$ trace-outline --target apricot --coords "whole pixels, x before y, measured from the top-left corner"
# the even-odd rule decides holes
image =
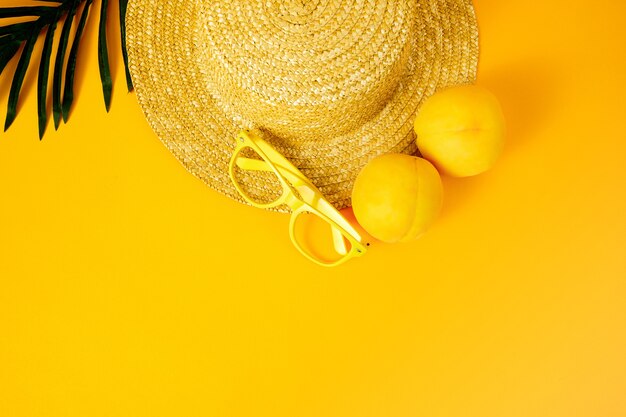
[[[378,157],[369,162],[357,176],[352,193],[352,205],[355,216],[361,226],[371,235],[377,239],[388,243],[409,241],[417,238],[427,230],[438,216],[442,206],[443,192],[441,179],[435,167],[425,159],[403,154],[387,154]]]
[[[488,170],[493,166],[503,150],[505,139],[505,120],[498,100],[489,90],[473,85],[464,85],[443,90],[435,94],[424,102],[414,122],[414,126],[417,137],[416,142],[422,156],[432,162],[441,173],[456,177],[473,176]]]

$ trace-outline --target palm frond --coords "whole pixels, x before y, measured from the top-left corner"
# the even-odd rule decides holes
[[[133,84],[130,73],[129,69],[127,48],[125,40],[126,38],[126,26],[125,19],[128,1],[129,0],[119,0],[120,23],[121,35],[121,42],[123,58],[125,66],[125,71],[127,83],[127,87],[129,92],[133,90]]]
[[[24,6],[22,7],[6,7],[0,9],[0,18],[19,17],[37,16],[41,17],[51,13],[55,13],[56,7],[48,6]]]
[[[38,116],[39,138],[42,139],[45,132],[47,121],[47,95],[49,72],[51,52],[52,52],[53,40],[57,25],[57,21],[53,21],[48,27],[41,56],[38,78]]]
[[[109,111],[112,91],[112,82],[108,58],[108,53],[106,33],[106,29],[108,0],[101,0],[101,7],[98,42],[98,58],[101,81],[106,110]]]
[[[76,68],[80,63],[79,48],[84,30],[89,23],[90,9],[94,0],[38,0],[47,5],[8,7],[0,7],[0,76],[4,72],[9,62],[19,55],[19,61],[14,72],[10,90],[5,123],[5,130],[9,128],[17,116],[19,100],[26,74],[31,63],[34,48],[39,39],[43,38],[43,48],[40,57],[37,82],[37,108],[40,140],[44,135],[48,119],[47,101],[50,94],[52,101],[52,115],[56,130],[63,119],[67,123],[74,101],[74,83]],[[110,108],[113,84],[110,69],[107,42],[107,19],[109,0],[101,0],[98,36],[98,62],[106,112]],[[125,67],[125,73],[128,91],[132,91],[132,83],[128,69],[128,60],[125,42],[125,25],[124,18],[128,0],[118,0],[119,4],[122,41],[121,49]],[[61,32],[56,42],[56,51],[53,70],[51,64],[55,41],[55,31],[62,24]],[[52,89],[48,92],[48,80],[52,77]],[[3,24],[5,19],[11,19],[9,24]]]
[[[93,0],[86,0],[86,1],[83,7],[79,22],[70,52],[66,68],[66,75],[64,85],[64,91],[62,109],[63,119],[66,123],[68,121],[70,108],[72,104],[74,96],[74,85],[75,71],[77,60],[77,55],[79,46],[89,13],[91,5]]]
[[[62,29],[56,56],[53,77],[53,87],[52,91],[53,109],[53,117],[55,129],[59,127],[62,115],[62,82],[64,62],[71,29],[77,9],[81,1],[73,1],[67,15]]]
[[[34,26],[34,22],[24,22],[0,27],[0,37],[7,36],[11,35],[16,32],[20,32],[29,30],[30,28]]]
[[[12,82],[10,91],[4,130],[6,131],[13,122],[16,116],[18,100],[19,96],[33,50],[37,39],[38,33],[33,33],[27,40],[23,50]]]
[[[12,39],[4,43],[0,47],[0,75],[6,66],[10,61],[16,54],[21,46],[21,42]]]

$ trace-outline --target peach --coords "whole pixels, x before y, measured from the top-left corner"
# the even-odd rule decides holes
[[[371,235],[377,239],[389,243],[410,241],[422,235],[430,226],[438,216],[442,205],[443,191],[441,179],[435,167],[425,159],[403,154],[386,154],[373,159],[361,171],[356,179],[352,193],[352,203],[355,216],[361,226]]]
[[[490,91],[474,85],[464,85],[443,90],[435,94],[424,102],[414,122],[414,126],[417,137],[416,142],[422,156],[432,162],[441,173],[456,177],[473,176],[488,170],[493,166],[503,150],[505,135],[505,121],[498,99]]]

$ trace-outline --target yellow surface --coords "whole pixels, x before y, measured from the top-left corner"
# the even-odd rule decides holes
[[[366,256],[335,270],[321,269],[305,259],[290,245],[286,215],[262,212],[225,199],[188,174],[151,133],[132,94],[126,94],[118,57],[112,112],[106,115],[101,104],[93,27],[82,51],[87,60],[77,80],[81,90],[69,124],[37,140],[34,88],[30,87],[14,127],[0,135],[0,417],[138,416],[338,416],[621,417],[626,415],[626,144],[624,122],[626,105],[625,4],[614,0],[541,2],[481,0],[476,3],[482,38],[479,83],[493,90],[501,99],[510,129],[505,153],[492,172],[472,179],[445,179],[445,207],[439,222],[418,242],[400,245],[374,244]],[[6,75],[0,81],[0,113],[4,114],[8,83]]]

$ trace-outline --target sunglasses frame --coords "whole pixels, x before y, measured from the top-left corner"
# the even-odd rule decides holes
[[[274,208],[284,204],[291,209],[290,229],[289,234],[294,246],[307,258],[318,265],[330,267],[339,265],[355,257],[362,256],[367,250],[359,234],[341,214],[325,199],[321,193],[299,170],[262,138],[249,131],[241,131],[237,137],[236,145],[229,163],[229,174],[236,189],[246,202],[255,207],[265,209]],[[310,213],[317,216],[330,225],[333,230],[333,239],[337,253],[343,256],[335,261],[327,261],[314,256],[302,247],[295,234],[295,226],[297,218],[304,213]],[[275,174],[282,186],[282,193],[276,200],[269,203],[260,203],[251,199],[235,178],[235,166],[245,170],[257,170],[270,171]],[[241,151],[246,148],[250,148],[260,156],[262,160],[251,159],[241,156]],[[350,250],[346,250],[344,241],[339,242],[340,238],[346,238],[350,244]]]

